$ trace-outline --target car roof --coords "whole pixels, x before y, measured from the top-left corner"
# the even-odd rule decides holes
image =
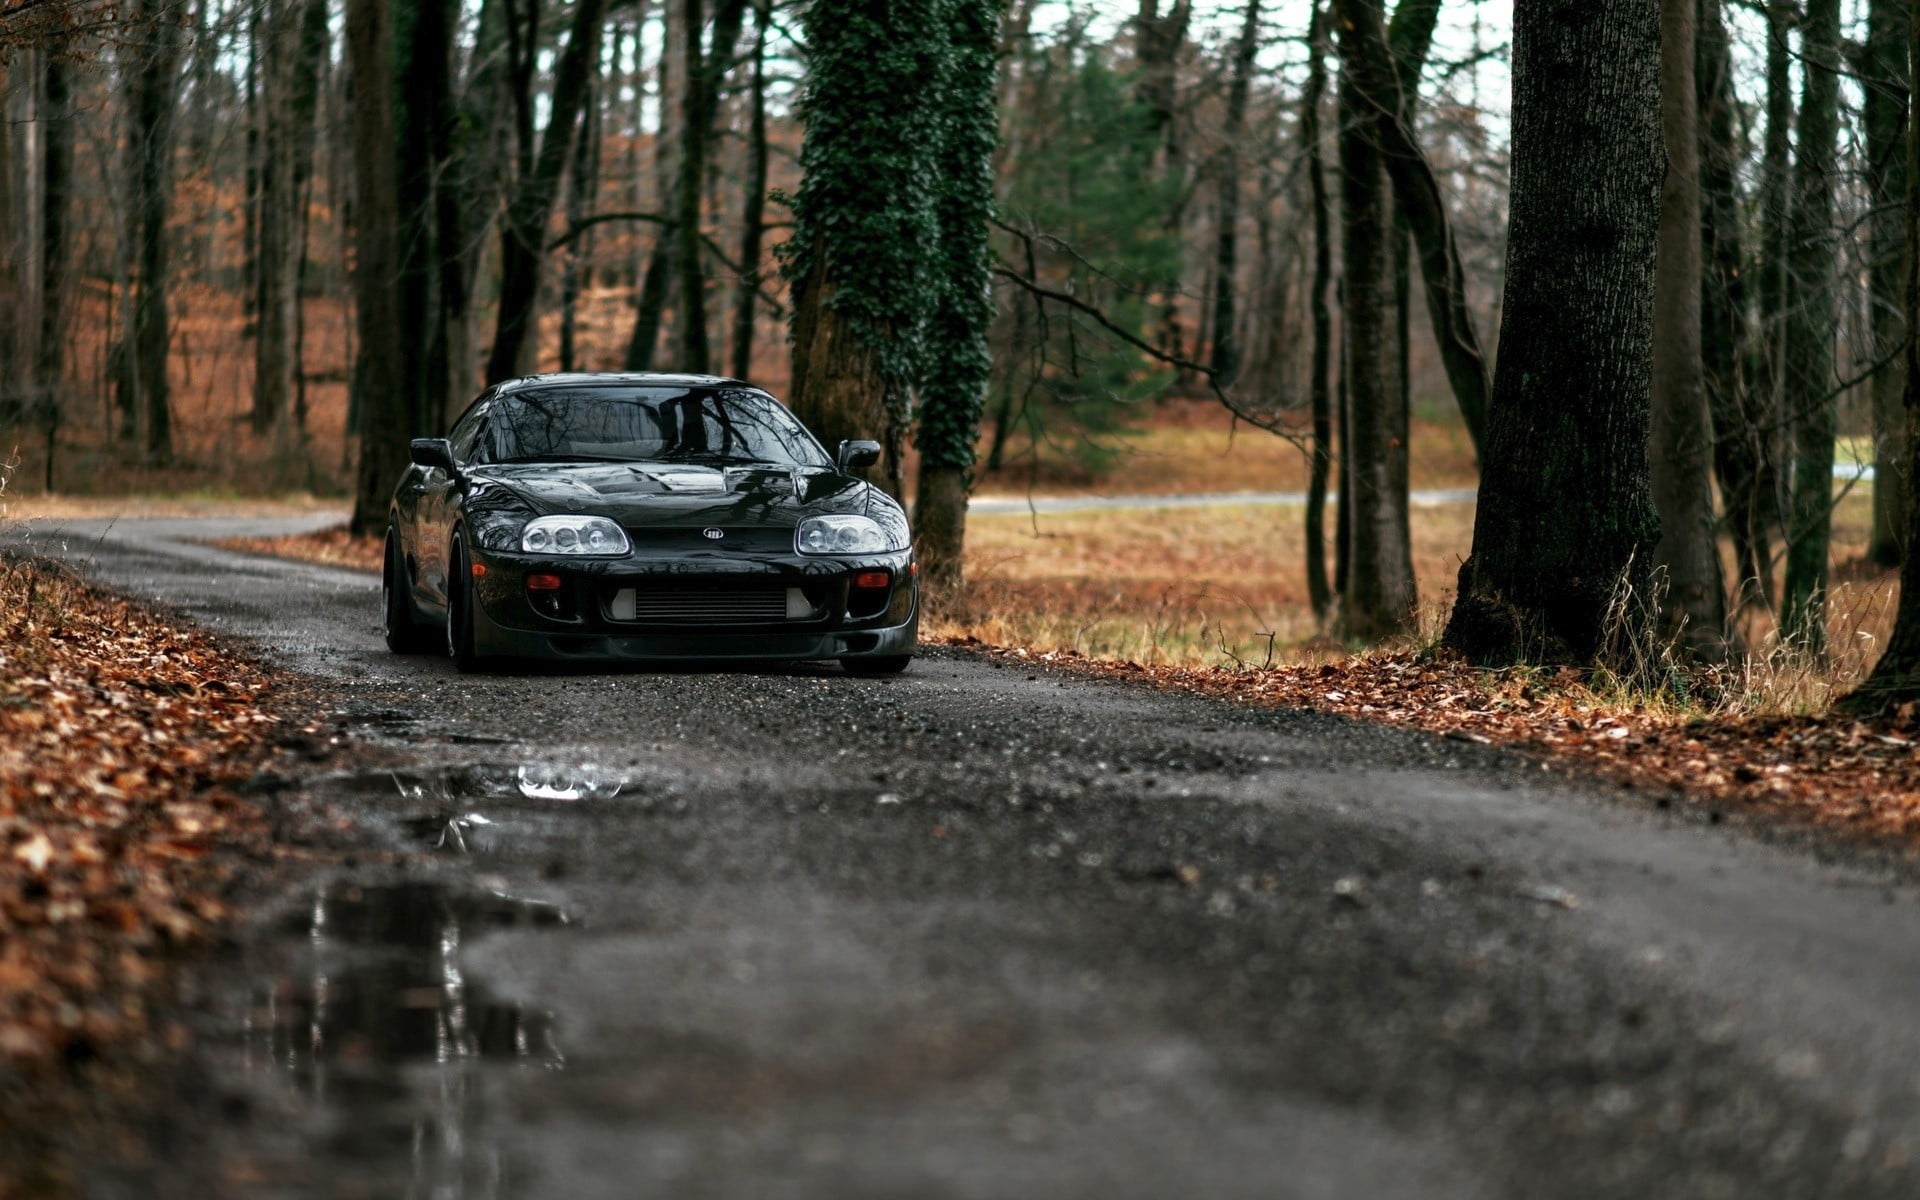
[[[532,375],[505,381],[498,388],[499,395],[535,386],[573,386],[607,384],[671,387],[754,386],[730,377],[700,374],[655,372],[559,372]]]

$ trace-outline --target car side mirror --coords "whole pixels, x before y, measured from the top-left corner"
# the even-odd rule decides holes
[[[450,440],[443,438],[417,438],[410,441],[410,462],[423,467],[437,468],[456,476],[460,473],[455,465]]]
[[[865,470],[880,461],[881,447],[877,441],[863,440],[843,440],[838,447],[837,463],[842,471]]]

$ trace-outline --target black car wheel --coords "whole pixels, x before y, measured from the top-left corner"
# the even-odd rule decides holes
[[[471,571],[461,534],[455,533],[450,549],[447,588],[447,612],[446,641],[449,654],[456,668],[464,673],[477,670],[481,662],[474,648],[472,607],[473,603]]]
[[[878,656],[840,659],[841,663],[847,674],[862,676],[874,676],[899,674],[907,668],[911,661],[911,655],[897,655],[895,656]]]
[[[421,624],[415,610],[404,568],[396,532],[390,528],[386,537],[382,581],[383,630],[387,647],[396,654],[421,654],[437,648],[433,632]]]

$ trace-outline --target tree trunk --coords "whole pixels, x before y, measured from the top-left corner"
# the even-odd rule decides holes
[[[1334,596],[1329,584],[1325,539],[1325,506],[1332,461],[1333,416],[1330,383],[1332,324],[1328,295],[1332,274],[1332,233],[1323,159],[1320,113],[1325,91],[1326,17],[1320,0],[1311,0],[1308,37],[1308,76],[1301,102],[1301,140],[1305,147],[1313,227],[1313,264],[1309,299],[1312,327],[1310,379],[1311,433],[1310,471],[1306,505],[1305,552],[1309,599],[1317,624],[1324,628],[1331,614]]]
[[[1659,13],[1650,0],[1517,0],[1514,8],[1511,207],[1503,320],[1472,551],[1463,568],[1445,642],[1481,664],[1504,664],[1519,660],[1589,662],[1608,655],[1610,639],[1637,632],[1657,529],[1647,478],[1654,275],[1662,174]]]
[[[357,431],[361,440],[351,530],[360,536],[385,531],[392,492],[408,462],[408,443],[414,432],[402,385],[402,333],[393,282],[399,261],[400,215],[394,133],[390,19],[385,0],[347,0],[346,33],[353,80],[353,118],[355,153],[354,274],[358,347],[353,384],[359,397]]]
[[[1430,318],[1443,364],[1475,448],[1482,451],[1490,386],[1485,359],[1468,304],[1464,269],[1437,180],[1412,131],[1410,119],[1402,115],[1413,107],[1396,74],[1393,54],[1376,5],[1353,9],[1351,39],[1358,80],[1354,97],[1361,119],[1370,118],[1394,189],[1396,214],[1405,218],[1419,252]]]
[[[1412,628],[1416,599],[1408,519],[1408,414],[1390,377],[1387,316],[1387,258],[1389,234],[1385,164],[1373,111],[1379,102],[1364,97],[1371,82],[1369,57],[1381,28],[1379,0],[1335,0],[1337,41],[1343,69],[1340,88],[1344,290],[1350,442],[1347,448],[1351,497],[1349,580],[1340,605],[1340,629],[1349,639],[1378,640]]]
[[[740,259],[743,276],[739,281],[732,344],[732,375],[744,381],[752,376],[758,293],[763,255],[764,211],[769,152],[766,114],[764,64],[768,27],[771,16],[770,4],[763,4],[758,8],[752,68],[747,156],[747,181],[742,205]]]
[[[1874,437],[1873,523],[1867,557],[1884,566],[1899,565],[1907,539],[1906,518],[1910,505],[1905,432],[1903,356],[1898,353],[1907,336],[1903,298],[1906,247],[1904,214],[1899,210],[1907,193],[1905,139],[1910,76],[1905,59],[1908,17],[1904,0],[1871,0],[1868,10],[1868,35],[1862,83],[1865,94],[1864,123],[1868,157],[1867,179],[1871,206],[1869,271],[1874,361],[1893,360],[1874,373],[1869,385],[1872,402]]]
[[[879,437],[885,447],[882,468],[892,494],[901,494],[910,388],[916,377],[919,338],[932,305],[932,269],[925,252],[938,230],[930,187],[936,157],[924,115],[901,97],[938,95],[944,47],[940,15],[932,6],[892,4],[886,0],[815,0],[802,16],[811,58],[802,109],[807,115],[789,269],[792,284],[793,410],[833,450],[842,439]]]
[[[1246,0],[1240,36],[1236,46],[1221,136],[1222,144],[1219,161],[1211,367],[1222,386],[1230,384],[1239,370],[1239,348],[1234,344],[1235,308],[1235,287],[1238,271],[1237,242],[1239,210],[1241,140],[1245,137],[1245,119],[1254,63],[1259,47],[1260,1]]]
[[[133,389],[122,405],[140,413],[144,456],[151,463],[168,463],[172,455],[168,361],[170,342],[168,302],[168,219],[172,196],[171,156],[174,109],[181,40],[169,14],[143,3],[134,8],[133,20],[152,30],[147,60],[136,67],[129,94],[129,175],[136,261],[128,370],[121,381]]]
[[[1768,0],[1767,97],[1767,119],[1759,188],[1760,239],[1755,345],[1750,376],[1755,382],[1750,409],[1759,419],[1748,425],[1749,452],[1758,465],[1745,496],[1730,497],[1728,507],[1749,531],[1756,551],[1764,553],[1767,531],[1786,528],[1786,405],[1785,328],[1793,297],[1789,284],[1792,206],[1791,152],[1794,117],[1789,36],[1795,20],[1792,0]],[[1770,602],[1773,589],[1767,557],[1760,557],[1757,583],[1763,602]]]
[[[600,113],[596,87],[591,87],[586,104],[581,135],[575,141],[572,162],[569,168],[565,219],[568,229],[574,229],[592,210],[599,177]],[[578,357],[577,338],[578,304],[583,282],[590,282],[591,228],[569,242],[562,271],[559,339],[559,369],[564,372],[576,371]]]
[[[1794,452],[1781,631],[1783,641],[1817,657],[1826,651],[1826,609],[1837,410],[1834,392],[1835,258],[1832,199],[1838,133],[1840,0],[1808,0],[1803,28],[1803,91],[1794,169],[1794,202],[1790,264],[1793,299],[1786,326],[1784,404]]]
[[[546,228],[598,56],[599,35],[607,0],[576,0],[564,49],[556,61],[548,122],[529,173],[519,178],[510,196],[501,239],[501,284],[495,339],[487,364],[487,382],[496,383],[519,374],[522,355],[534,333],[540,273],[545,256]]]
[[[254,385],[250,424],[257,437],[274,433],[277,451],[291,450],[291,418],[298,386],[297,338],[306,178],[310,170],[318,65],[312,58],[311,11],[320,9],[324,40],[324,2],[283,0],[269,6],[262,22],[263,41],[258,92],[260,136],[258,227],[255,263],[258,272]]]
[[[26,353],[26,332],[35,315],[25,268],[27,261],[24,213],[15,181],[15,137],[10,102],[13,96],[11,63],[0,57],[0,296],[12,297],[12,302],[0,305],[0,378],[8,382],[0,385],[0,422],[9,416],[18,416],[18,393],[31,390],[33,379],[32,365]]]
[[[40,214],[40,323],[36,333],[35,376],[41,404],[57,411],[64,375],[69,247],[67,229],[71,211],[72,157],[72,122],[67,67],[58,57],[66,48],[62,43],[42,50],[43,73],[40,100]]]
[[[1920,700],[1920,500],[1920,489],[1910,489],[1906,527],[1908,540],[1903,557],[1899,598],[1894,629],[1872,673],[1859,689],[1842,702],[1842,708],[1858,712],[1869,712]],[[1909,121],[1906,132],[1906,157],[1904,227],[1907,248],[1904,314],[1908,329],[1920,329],[1920,121]],[[1920,343],[1909,337],[1904,347],[1906,439],[1909,479],[1920,479]],[[1910,72],[1920,67],[1920,11],[1909,11],[1905,47]]]
[[[1400,0],[1385,31],[1398,93],[1397,117],[1411,142],[1418,146],[1416,115],[1419,83],[1438,17],[1439,0]],[[1402,406],[1411,406],[1411,324],[1412,232],[1405,203],[1396,196],[1392,208],[1391,255],[1396,371]],[[1467,426],[1478,452],[1478,439],[1483,432],[1486,377],[1482,367],[1480,378],[1479,408]]]
[[[1719,482],[1726,527],[1734,547],[1738,603],[1767,605],[1768,525],[1758,489],[1765,468],[1767,433],[1773,422],[1757,380],[1740,365],[1749,349],[1747,267],[1741,238],[1744,219],[1737,178],[1746,156],[1736,125],[1740,118],[1733,86],[1731,48],[1718,0],[1699,0],[1696,91],[1700,137],[1703,272],[1701,298],[1702,368],[1714,433],[1714,469]]]
[[[1726,612],[1711,490],[1712,440],[1703,375],[1701,309],[1702,254],[1698,112],[1695,79],[1697,0],[1660,0],[1662,128],[1667,160],[1661,203],[1655,284],[1651,432],[1648,476],[1662,531],[1654,552],[1654,568],[1665,575],[1661,612],[1665,634],[1702,661],[1720,661],[1727,652]]]
[[[994,315],[991,287],[989,225],[994,203],[993,152],[998,139],[995,87],[1001,0],[947,0],[944,32],[949,58],[932,125],[938,143],[932,167],[942,184],[934,200],[937,227],[935,297],[927,331],[916,442],[921,458],[913,529],[927,594],[934,605],[956,605],[963,599],[965,518],[981,415],[993,367],[988,338]]]
[[[680,344],[678,369],[704,374],[708,368],[704,255],[701,239],[702,196],[707,162],[710,88],[701,47],[705,21],[703,0],[681,0],[685,32],[683,59],[682,139],[676,195],[676,263],[679,274],[680,308],[678,326]],[[716,36],[715,54],[723,53]]]

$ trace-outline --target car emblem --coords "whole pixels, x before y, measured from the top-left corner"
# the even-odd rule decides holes
[[[712,540],[718,540],[723,538],[727,535],[724,530],[719,528],[710,527],[702,530],[702,536],[707,539]]]

